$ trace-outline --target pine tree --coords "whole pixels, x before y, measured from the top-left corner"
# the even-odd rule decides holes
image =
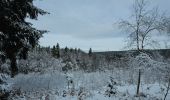
[[[65,53],[68,53],[69,50],[67,46],[66,46],[64,50]]]
[[[17,62],[16,64],[17,56],[18,54],[22,53],[22,55],[23,55],[27,54],[30,48],[34,48],[38,43],[39,38],[42,37],[43,33],[47,32],[46,31],[38,30],[35,28],[33,28],[31,23],[27,22],[26,23],[26,18],[34,19],[36,20],[39,14],[43,15],[48,13],[41,9],[40,9],[33,5],[33,0],[0,0],[0,44],[1,52],[3,52],[7,59],[8,57],[11,62],[11,68],[10,66],[11,72],[11,76],[13,77],[18,73]],[[26,57],[25,55],[24,58]]]
[[[92,55],[92,48],[90,48],[89,51],[88,55],[91,57]]]
[[[57,58],[60,58],[60,48],[59,43],[57,43],[56,48],[56,54]]]
[[[73,48],[70,48],[70,52],[72,53],[74,51]]]
[[[56,47],[54,45],[51,51],[53,57],[57,56],[56,55]]]
[[[79,47],[77,52],[80,53],[81,51],[81,49]]]
[[[77,55],[77,51],[78,51],[76,47],[74,51]]]

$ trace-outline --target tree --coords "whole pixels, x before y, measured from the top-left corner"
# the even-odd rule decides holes
[[[135,2],[133,6],[132,20],[121,20],[121,22],[119,24],[120,28],[125,29],[126,29],[126,31],[130,32],[129,36],[127,37],[130,39],[129,44],[129,46],[133,46],[136,45],[137,50],[143,50],[146,45],[152,45],[152,44],[157,42],[153,40],[151,40],[152,34],[153,33],[160,32],[164,30],[165,29],[161,24],[163,20],[166,17],[160,15],[157,8],[148,9],[148,2],[145,0],[136,0],[133,2]]]
[[[57,43],[56,48],[56,54],[57,58],[60,58],[60,48],[59,43]]]
[[[139,69],[138,81],[137,86],[136,96],[140,96],[140,90],[139,92],[140,88],[141,76],[141,69]]]
[[[56,55],[56,49],[55,45],[54,45],[51,51],[53,57],[57,56]]]
[[[170,89],[170,77],[168,80],[168,86],[166,87],[166,91],[164,97],[164,99],[162,100],[166,100],[166,98]]]
[[[26,58],[26,54],[27,54],[30,48],[34,48],[38,43],[39,38],[42,37],[43,33],[47,32],[42,30],[38,30],[35,28],[31,26],[33,25],[29,22],[26,22],[26,18],[34,19],[36,20],[39,14],[43,15],[48,13],[41,9],[40,9],[33,5],[33,0],[1,0],[0,3],[0,44],[1,52],[3,52],[7,58],[11,61],[10,67],[11,71],[11,76],[14,77],[18,72],[17,64],[16,62],[18,54],[22,53],[23,57]]]
[[[170,16],[169,18],[167,17],[166,17],[162,20],[164,21],[160,24],[165,28],[166,33],[168,33],[169,35],[170,31]]]
[[[92,48],[90,48],[88,54],[90,58],[92,55]]]
[[[70,49],[66,46],[64,50],[65,53],[67,54],[69,50]]]
[[[74,51],[77,55],[77,51],[78,51],[76,47],[74,50]]]

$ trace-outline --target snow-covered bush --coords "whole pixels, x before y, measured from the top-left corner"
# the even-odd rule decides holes
[[[170,64],[166,63],[168,62],[163,62],[154,60],[151,56],[145,53],[140,53],[140,54],[133,58],[133,57],[131,58],[129,62],[129,66],[131,66],[131,73],[134,69],[135,73],[134,74],[136,73],[137,76],[138,72],[138,69],[141,69],[142,73],[143,82],[144,80],[146,84],[147,83],[153,83],[157,81],[157,82],[159,81],[160,82],[165,80],[163,79],[167,76],[168,76],[167,70],[168,71],[170,72],[170,68],[169,66]]]
[[[10,74],[10,66],[9,61],[6,61],[6,63],[3,63],[0,67],[0,73],[3,73]]]
[[[0,100],[6,100],[10,94],[11,89],[12,91],[11,86],[12,84],[9,82],[10,78],[10,76],[6,74],[0,74]]]
[[[61,59],[57,59],[53,57],[49,54],[47,52],[43,51],[44,52],[29,52],[28,59],[26,60],[19,60],[18,63],[19,72],[27,74],[31,72],[43,72],[47,70],[61,70],[62,66],[63,66],[65,65],[61,63],[62,61]]]
[[[85,100],[87,98],[92,96],[93,95],[89,92],[91,91],[86,90],[85,87],[80,87],[77,95],[78,99],[79,100]]]
[[[46,90],[57,90],[59,91],[65,89],[66,85],[67,87],[67,82],[63,73],[56,71],[46,71],[48,72],[40,73],[30,73],[26,75],[22,74],[17,75],[14,79],[13,82],[13,87],[17,89],[21,88],[21,91],[28,92],[32,92]]]
[[[109,81],[105,91],[105,95],[111,97],[111,96],[115,96],[116,95],[118,91],[117,90],[117,86],[116,88],[117,83],[112,76],[111,78],[110,76],[110,83]]]

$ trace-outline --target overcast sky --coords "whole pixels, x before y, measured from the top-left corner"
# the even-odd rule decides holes
[[[35,3],[37,6],[51,13],[48,15],[38,17],[40,18],[36,21],[32,21],[35,27],[39,29],[45,29],[49,31],[49,33],[45,34],[44,33],[44,38],[40,39],[40,44],[44,46],[51,46],[57,44],[55,43],[59,43],[61,47],[65,47],[66,46],[74,48],[80,48],[84,50],[89,50],[87,49],[91,48],[98,51],[123,50],[123,49],[125,45],[125,40],[126,34],[121,31],[117,26],[116,22],[117,22],[121,19],[127,19],[131,15],[132,9],[131,7],[133,3],[133,0],[36,0]],[[155,6],[159,6],[160,10],[163,11],[168,11],[170,8],[169,3],[170,5],[170,0],[150,0],[150,5]]]

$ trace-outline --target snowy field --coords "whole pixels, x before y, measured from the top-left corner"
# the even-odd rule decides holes
[[[170,94],[166,91],[170,89],[168,89],[169,69],[169,63],[161,61],[156,61],[152,59],[148,55],[144,54],[141,54],[129,60],[129,68],[114,68],[110,70],[106,69],[107,70],[99,71],[87,72],[82,70],[78,70],[62,71],[60,70],[63,64],[58,60],[50,57],[47,59],[52,59],[51,62],[46,60],[39,62],[35,62],[34,59],[29,61],[31,66],[28,68],[32,68],[37,65],[42,64],[42,68],[40,72],[30,72],[26,74],[18,74],[15,78],[11,78],[7,75],[3,74],[0,75],[0,79],[5,81],[0,86],[1,90],[5,90],[10,91],[10,95],[9,100],[163,100],[167,92],[166,100],[170,100]],[[139,73],[139,69],[141,69],[141,81],[139,91],[140,96],[136,96],[137,86]],[[20,64],[21,67],[25,65]],[[48,57],[44,57],[45,60]],[[59,64],[60,66],[55,67]],[[33,61],[34,63],[30,62]]]
[[[166,92],[167,87],[166,89],[167,84],[160,83],[156,82],[151,84],[147,84],[142,80],[140,87],[140,97],[136,97],[136,90],[137,86],[136,82],[132,83],[131,83],[127,80],[122,81],[117,78],[119,75],[124,73],[124,72],[119,71],[119,74],[117,73],[111,72],[109,71],[105,72],[101,72],[85,73],[81,71],[65,73],[60,72],[56,71],[48,71],[50,72],[42,73],[32,73],[25,75],[21,74],[17,75],[14,79],[8,79],[8,83],[10,84],[13,91],[15,91],[11,98],[13,99],[11,100],[161,100],[163,99]],[[168,95],[166,99],[166,100],[170,100],[170,95]],[[109,86],[109,83],[113,87],[112,90]],[[125,73],[123,77],[129,77],[125,75]]]

